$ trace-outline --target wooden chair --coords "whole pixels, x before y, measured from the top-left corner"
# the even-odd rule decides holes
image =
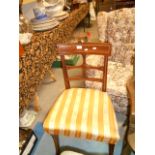
[[[111,100],[106,91],[107,75],[108,56],[110,56],[111,52],[111,45],[108,43],[85,43],[81,44],[57,44],[58,52],[59,56],[60,54],[61,59],[65,85],[66,88],[58,98],[49,112],[44,122],[43,126],[46,132],[50,134],[54,135],[56,143],[59,143],[57,135],[62,134],[66,136],[70,136],[80,138],[84,138],[92,140],[96,140],[101,142],[105,142],[109,144],[109,154],[112,155],[114,151],[114,147],[118,140],[119,140],[119,136],[118,127],[114,110]],[[88,88],[70,88],[70,81],[74,81],[76,80],[88,80],[102,82],[102,91]],[[100,55],[104,56],[104,62],[103,66],[96,67],[87,65],[86,62],[86,56],[91,54],[96,55]],[[83,64],[76,66],[70,66],[66,65],[65,60],[65,55],[82,55],[83,59]],[[86,77],[86,69],[98,69],[102,71],[104,76],[101,79],[97,78],[90,78]],[[68,71],[73,69],[83,69],[82,76],[72,76],[72,77],[68,75]],[[58,153],[60,148],[57,148]]]

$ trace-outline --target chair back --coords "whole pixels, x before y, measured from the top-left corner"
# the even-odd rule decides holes
[[[66,89],[69,89],[70,87],[70,81],[75,80],[84,80],[101,82],[102,84],[102,91],[106,91],[107,76],[108,58],[111,54],[111,44],[107,43],[81,43],[83,44],[75,43],[68,43],[66,44],[57,44],[57,54],[60,55],[61,59],[63,72],[65,85]],[[104,57],[104,62],[103,66],[91,66],[87,64],[86,63],[86,56],[89,55],[100,55]],[[65,59],[65,55],[82,55],[83,59],[83,63],[80,65],[73,66],[69,65],[67,65]],[[86,76],[86,70],[89,69],[96,69],[102,71],[103,71],[103,77],[101,78],[90,78]],[[80,75],[74,76],[70,76],[69,78],[68,71],[69,70],[74,69],[78,69],[81,68],[83,72],[83,74],[79,76]]]

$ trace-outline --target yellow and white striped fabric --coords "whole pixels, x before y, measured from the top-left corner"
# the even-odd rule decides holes
[[[57,100],[53,107],[52,107],[45,120],[43,125],[45,130],[46,131],[50,134],[54,134],[56,135],[60,134],[68,136],[83,138],[100,141],[104,141],[111,144],[115,144],[119,139],[119,136],[117,123],[114,110],[112,105],[111,100],[106,92],[103,92],[99,90],[84,88],[73,88],[69,89],[66,89],[60,96]]]

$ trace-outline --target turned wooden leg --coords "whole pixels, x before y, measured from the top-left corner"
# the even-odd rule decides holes
[[[128,144],[125,144],[123,147],[121,154],[122,155],[130,155],[131,153],[131,149]]]
[[[37,113],[40,109],[39,102],[39,98],[37,93],[35,93],[34,100],[34,109]]]
[[[56,155],[59,155],[60,151],[59,140],[59,136],[57,135],[52,135],[55,145],[56,151]]]
[[[50,77],[52,81],[56,81],[56,78],[54,74],[53,70],[49,70]]]
[[[114,153],[114,149],[115,145],[113,144],[109,144],[109,155],[113,155]]]

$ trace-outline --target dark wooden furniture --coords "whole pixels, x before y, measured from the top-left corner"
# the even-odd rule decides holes
[[[107,101],[105,96],[103,101],[98,95],[98,102],[93,101],[92,97],[92,101],[85,100],[86,95],[89,99],[91,97],[87,93],[87,91],[91,91],[96,93],[98,92],[106,94],[107,74],[108,57],[111,53],[111,45],[108,43],[85,43],[81,44],[76,43],[72,44],[57,44],[58,51],[57,52],[61,57],[64,80],[66,89],[64,92],[66,93],[73,90],[77,91],[77,94],[74,91],[74,96],[69,97],[70,93],[66,94],[66,98],[72,98],[71,101],[66,101],[62,100],[62,105],[60,100],[62,93],[49,112],[49,113],[45,119],[44,124],[44,128],[49,134],[53,134],[57,145],[59,144],[58,137],[59,132],[67,136],[73,135],[78,138],[82,137],[78,134],[80,131],[81,135],[85,135],[87,139],[94,140],[104,141],[107,139],[109,140],[105,141],[109,144],[109,155],[113,155],[114,151],[114,147],[119,138],[119,134],[116,126],[117,122],[116,122],[114,110],[110,98]],[[86,88],[74,88],[70,88],[70,81],[75,81],[77,80],[87,80],[101,82],[102,84],[102,91]],[[99,67],[91,66],[86,64],[86,55],[100,55],[104,57],[104,62],[103,66],[97,66]],[[83,64],[76,66],[70,66],[65,63],[65,55],[81,55],[83,59]],[[74,109],[78,109],[73,107],[75,106],[80,109],[78,114],[79,118],[83,116],[81,115],[87,111],[84,105],[88,105],[89,109],[88,111],[89,115],[88,114],[83,124],[82,118],[78,123],[77,118],[73,119],[76,121],[71,122],[67,122],[68,115],[70,118],[78,116],[76,115],[68,113]],[[88,78],[86,75],[86,69],[97,69],[103,72],[104,77],[100,78]],[[66,120],[65,123],[61,128],[61,122],[63,121],[58,121],[59,119],[57,114],[58,106],[62,109],[66,109],[61,113],[64,113],[60,116]],[[74,69],[82,69],[82,75],[72,76],[68,75],[69,70],[73,70]],[[97,131],[97,136],[90,128],[90,127],[86,122],[90,121],[92,125],[94,118],[98,125],[93,126]],[[98,107],[100,105],[104,105],[102,106],[110,108],[109,110],[100,108],[96,111],[96,115],[92,115],[91,109],[93,109],[94,106]],[[108,122],[99,120],[103,118],[102,115],[106,118],[109,117],[110,119]],[[80,100],[76,100],[80,94],[78,92],[81,92],[84,99]],[[103,124],[103,130],[99,130],[99,124]],[[106,128],[110,129],[108,136],[104,131],[108,129]],[[72,106],[63,106],[67,103],[71,103]],[[79,126],[73,130],[71,126],[75,126],[73,125]],[[86,128],[85,130],[81,127],[86,124]],[[59,149],[57,146],[57,150],[59,154]],[[95,105],[90,104],[95,102]],[[57,122],[57,125],[53,123]],[[64,112],[67,110],[67,113]],[[113,129],[111,128],[113,125]],[[103,112],[106,111],[106,113]],[[93,96],[93,92],[92,95]]]
[[[134,117],[135,113],[135,82],[134,77],[132,77],[128,80],[127,84],[127,88],[129,96],[129,101],[131,102],[129,102],[131,107],[130,114],[131,115],[133,115]]]
[[[135,80],[133,76],[127,81],[127,88],[129,100],[129,106],[128,110],[129,108],[128,115],[128,123],[127,134],[129,134],[133,132],[134,132],[135,126]]]
[[[23,109],[28,106],[33,99],[34,96],[37,91],[38,87],[44,78],[47,72],[51,72],[51,65],[54,60],[55,60],[56,56],[56,44],[58,43],[62,43],[67,42],[67,41],[71,36],[73,32],[76,27],[80,22],[87,14],[89,10],[89,8],[88,4],[83,4],[77,9],[71,12],[68,18],[61,22],[59,26],[50,30],[42,32],[33,32],[33,35],[29,44],[23,46],[24,50],[24,53],[19,59],[21,70],[19,82],[19,99],[20,113],[22,113]],[[36,97],[35,96],[36,108],[38,111],[38,98]]]
[[[122,155],[126,155],[128,154],[130,155],[131,151],[134,152],[135,152],[135,81],[134,77],[131,77],[127,82],[127,88],[129,99],[129,103],[127,121],[127,127],[125,136],[124,141],[122,152]]]
[[[106,11],[108,12],[114,10],[123,8],[127,8],[134,7],[135,5],[135,0],[112,0],[104,1],[104,2],[100,0],[96,0],[97,2],[97,12],[102,11]]]
[[[130,134],[129,134],[127,138],[127,141],[129,146],[131,150],[130,152],[134,152],[135,154],[135,132]]]
[[[118,9],[126,7],[134,7],[135,5],[135,0],[112,0],[114,1],[114,5],[115,9]]]

